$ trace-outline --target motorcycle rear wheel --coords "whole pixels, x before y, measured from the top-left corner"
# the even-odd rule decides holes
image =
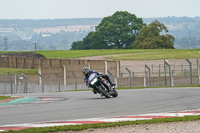
[[[113,90],[113,94],[112,95],[113,97],[117,97],[118,96],[118,92],[114,89]]]

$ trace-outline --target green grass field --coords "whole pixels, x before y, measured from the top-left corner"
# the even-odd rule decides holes
[[[23,73],[29,75],[33,75],[38,74],[38,70],[36,69],[21,69],[7,68],[0,68],[0,74],[8,74],[8,72],[11,74],[22,74]]]
[[[200,56],[200,49],[109,49],[105,50],[71,50],[53,51],[37,51],[36,53],[42,54],[43,55],[48,58],[54,58],[52,59],[61,58],[76,58],[93,56],[112,55],[120,55],[118,56],[113,57],[109,57],[110,59],[119,60],[128,60],[132,59],[137,60],[150,60],[169,59],[184,59],[189,58],[187,59],[195,58],[199,58]],[[0,52],[1,53],[6,53],[4,52]],[[122,54],[127,54],[125,55]]]
[[[200,58],[200,49],[106,49],[108,50],[103,49],[105,50],[72,50],[52,51],[36,51],[36,53],[44,55],[47,58],[57,59],[60,58],[64,59],[65,58],[71,58],[90,57],[94,56],[113,55],[117,55],[119,56],[107,57],[107,58],[115,60],[150,60],[169,59],[184,59],[188,58],[189,59],[196,58]],[[9,72],[12,74],[22,73],[27,74],[38,74],[37,70],[19,69],[4,68],[0,68],[0,74],[5,74]],[[0,52],[0,54],[3,53],[9,53],[7,52]]]
[[[186,59],[186,58],[190,59],[195,58],[199,58],[200,56],[200,49],[183,50],[167,49],[162,49],[158,50],[147,51],[132,53],[127,55],[123,55],[114,57],[110,57],[110,59],[119,60],[151,60],[168,59]]]

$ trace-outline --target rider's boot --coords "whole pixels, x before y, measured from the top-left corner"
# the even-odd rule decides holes
[[[112,82],[110,79],[108,80],[111,86],[115,86],[117,84],[113,83]]]

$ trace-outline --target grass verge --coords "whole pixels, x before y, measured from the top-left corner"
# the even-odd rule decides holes
[[[13,97],[8,96],[0,96],[0,101],[5,99],[9,99]]]
[[[137,52],[125,55],[115,56],[111,57],[107,57],[110,59],[117,60],[152,60],[169,59],[186,59],[199,58],[200,54],[200,49],[155,49],[151,51],[149,51]]]
[[[118,55],[120,56],[108,57],[109,59],[118,60],[150,60],[169,59],[186,59],[186,58],[190,59],[195,58],[199,58],[200,56],[200,49],[102,49],[100,50],[64,50],[44,51],[36,51],[36,53],[44,55],[47,58],[57,59],[58,58],[76,58],[93,56],[112,55]],[[7,52],[0,52],[1,53],[9,53]],[[123,54],[127,54],[128,55],[123,55]]]
[[[187,116],[183,117],[179,117],[163,118],[158,119],[144,120],[133,121],[117,122],[109,123],[91,124],[78,125],[64,126],[53,127],[37,128],[31,128],[19,131],[10,131],[6,133],[48,133],[52,132],[67,131],[78,131],[93,128],[103,128],[112,127],[123,126],[130,125],[147,124],[163,123],[170,122],[176,122],[191,121],[200,120],[200,116]]]
[[[21,69],[7,68],[0,68],[0,74],[8,74],[8,72],[11,74],[22,74],[23,73],[29,75],[33,75],[38,74],[38,70],[36,69]]]

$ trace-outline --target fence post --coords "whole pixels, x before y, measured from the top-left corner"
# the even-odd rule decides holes
[[[22,76],[25,80],[24,93],[28,93],[28,80],[26,76],[22,73]]]
[[[77,76],[72,72],[73,77],[74,75],[75,85],[75,90],[77,90]]]
[[[145,67],[148,71],[148,79],[149,87],[151,87],[151,70],[145,63]]]
[[[39,66],[38,71],[39,75],[42,75],[41,66]],[[39,82],[41,86],[42,83],[42,77],[39,76]]]
[[[192,85],[192,63],[187,59],[185,60],[188,62],[190,70],[190,85]]]
[[[129,87],[133,86],[132,85],[131,80],[131,72],[128,68],[124,68],[128,71],[129,75]]]
[[[171,67],[166,60],[165,62],[164,60],[164,64],[169,68],[169,76],[170,86],[172,86],[172,82],[171,73]]]
[[[145,70],[144,83],[144,87],[146,87],[146,78],[147,74],[146,70]]]
[[[174,86],[174,70],[172,70],[172,86]]]
[[[56,75],[58,82],[58,89],[60,93],[60,76],[56,73],[54,74]]]
[[[10,83],[11,87],[10,85],[11,89],[11,94],[13,94],[13,84],[12,86],[13,82],[12,84],[13,79],[12,75],[8,72],[8,74],[10,79]]]
[[[167,83],[166,78],[166,70],[165,59],[164,62],[164,70],[165,82],[165,86],[167,86],[167,84],[166,81]],[[181,70],[182,72],[182,69]]]
[[[88,68],[91,69],[91,66],[89,61],[88,64]]]
[[[120,76],[120,61],[117,61],[117,78],[121,77]]]
[[[40,80],[41,78],[40,84],[42,87],[42,93],[44,93],[44,79],[42,75],[40,74],[39,73]]]
[[[18,77],[19,76],[15,75],[15,92],[17,95],[18,91]]]
[[[200,85],[200,67],[198,67],[198,75],[199,81],[198,79]]]
[[[66,85],[66,67],[67,66],[63,65],[64,69],[64,85]]]
[[[108,72],[108,61],[104,61],[105,65],[105,73],[107,76]]]

